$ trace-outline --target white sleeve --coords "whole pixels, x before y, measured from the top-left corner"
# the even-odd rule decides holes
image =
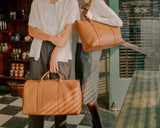
[[[68,7],[67,8],[69,9],[66,9],[65,21],[67,21],[64,23],[69,24],[73,24],[76,20],[80,20],[80,15],[78,1],[76,0],[70,0],[69,3]]]
[[[115,12],[109,7],[107,5],[103,0],[92,0],[90,7],[86,16],[91,19],[95,21],[96,21],[106,24],[114,26],[120,26],[120,28],[123,24],[122,20],[121,20]]]
[[[37,0],[33,0],[32,5],[31,3],[31,8],[29,16],[29,20],[28,25],[33,26],[31,27],[36,27],[37,25],[36,26],[36,21],[38,21],[37,17],[38,19],[38,11]]]

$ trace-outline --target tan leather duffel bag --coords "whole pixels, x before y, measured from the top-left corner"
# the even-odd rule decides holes
[[[114,26],[112,26],[95,21],[92,20],[86,17],[86,20],[82,21],[80,20],[76,20],[75,22],[75,26],[79,35],[80,38],[82,42],[83,48],[83,49],[85,52],[90,51],[102,50],[103,49],[111,48],[115,47],[120,44],[124,42],[121,35],[121,31],[120,27]],[[89,5],[90,5],[92,0],[90,0],[88,4]]]
[[[88,19],[84,21],[77,20],[75,23],[76,28],[80,38],[82,42],[83,49],[85,52],[90,51],[102,50],[103,49],[111,48],[115,47],[120,44],[124,42],[124,41],[121,36],[121,32],[120,27],[112,26],[105,24],[101,23]]]
[[[46,78],[50,73],[49,71],[43,75],[41,79],[42,80],[30,80],[26,81],[24,85],[23,100],[23,105],[22,110],[23,108],[23,113],[29,115],[71,115],[78,114],[81,112],[81,108],[82,100],[80,84],[79,80],[63,80],[63,79],[60,73],[58,73],[60,79],[50,80],[46,80]],[[44,79],[45,77],[45,81]]]

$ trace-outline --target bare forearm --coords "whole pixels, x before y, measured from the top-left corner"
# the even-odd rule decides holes
[[[63,47],[66,45],[69,38],[72,32],[73,28],[73,24],[68,24],[70,25],[66,25],[63,31],[56,35],[53,35],[47,34],[34,27],[30,26],[28,27],[29,35],[30,35],[35,38],[41,40],[47,40],[51,42],[55,45],[62,48]]]
[[[61,33],[61,37],[65,39],[64,40],[68,41],[69,38],[73,30],[73,24],[67,24],[64,29]]]
[[[56,46],[52,52],[51,57],[57,58],[58,55],[62,48],[61,48],[57,46]]]
[[[52,41],[50,40],[52,36],[52,35],[47,34],[31,26],[29,26],[28,29],[29,35],[37,39],[41,40],[45,40]]]
[[[61,48],[57,46],[56,46],[52,52],[50,59],[50,71],[53,73],[55,73],[60,70],[58,68],[58,63],[57,59],[58,55],[61,50]]]
[[[61,48],[57,46],[56,46],[52,52],[50,59],[50,70],[52,73],[56,73],[59,69],[58,68],[58,64],[57,57],[59,56],[59,52],[63,49]],[[70,25],[66,25],[63,31],[58,34],[62,39],[63,37],[63,40],[67,43],[70,36],[72,32],[73,28],[73,24],[68,24]]]
[[[30,26],[28,27],[29,35],[30,35],[35,38],[41,40],[47,40],[53,43],[53,44],[62,48],[63,47],[66,45],[66,41],[62,38],[60,34],[54,35],[47,34],[41,31],[34,27]]]

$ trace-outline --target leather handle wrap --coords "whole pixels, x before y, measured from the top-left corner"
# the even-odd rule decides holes
[[[90,5],[92,1],[93,0],[91,0],[87,3]]]
[[[88,5],[90,5],[92,1],[93,0],[89,0]],[[86,20],[89,19],[88,17],[84,16]]]
[[[48,71],[41,77],[41,81],[42,81],[47,78],[47,76],[52,72]],[[60,79],[63,80],[63,78],[61,74],[57,71],[57,73]]]

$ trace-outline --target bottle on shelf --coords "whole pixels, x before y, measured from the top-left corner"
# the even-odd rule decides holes
[[[6,13],[2,11],[0,13],[0,31],[7,30],[7,22],[5,21],[6,17]]]
[[[8,43],[0,43],[0,51],[4,52],[7,51],[8,51]]]
[[[27,19],[28,17],[26,14],[26,12],[23,8],[21,11],[22,19]]]
[[[0,13],[0,31],[3,30],[3,24],[2,26],[3,22],[3,18],[2,11]]]
[[[9,19],[16,19],[16,11],[10,11],[9,14]]]

